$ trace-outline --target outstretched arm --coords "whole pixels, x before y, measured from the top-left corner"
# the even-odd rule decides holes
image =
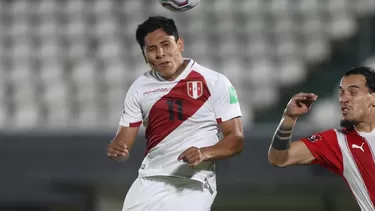
[[[291,142],[292,133],[297,120],[293,118],[287,116],[283,116],[282,120],[276,130],[274,135],[269,149],[268,156],[269,161],[272,165],[280,167],[284,167],[292,165],[303,165],[311,163],[314,159],[314,157],[309,150],[305,144],[301,141],[297,141]]]
[[[284,167],[292,165],[302,165],[311,163],[314,159],[314,157],[305,144],[301,141],[291,142],[293,130],[297,121],[298,117],[308,112],[311,107],[312,103],[317,99],[317,95],[310,93],[299,93],[292,97],[285,110],[282,118],[280,123],[277,128],[272,139],[268,153],[268,157],[269,161],[272,165],[280,167]]]

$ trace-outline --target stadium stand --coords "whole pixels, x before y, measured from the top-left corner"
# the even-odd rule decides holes
[[[0,2],[0,50],[0,75],[0,127],[6,129],[26,130],[39,128],[46,129],[77,128],[81,129],[114,128],[118,123],[121,105],[127,89],[133,80],[147,70],[134,36],[136,26],[149,15],[166,15],[175,19],[186,42],[186,56],[196,59],[201,63],[227,75],[236,87],[241,100],[246,125],[251,125],[258,111],[269,108],[279,102],[279,94],[285,86],[301,83],[308,75],[307,66],[328,59],[331,50],[329,42],[348,38],[356,32],[356,16],[365,16],[374,12],[375,4],[374,0],[332,0],[328,1],[312,0],[238,0],[234,3],[226,0],[204,0],[195,9],[185,13],[171,13],[163,8],[155,1],[126,0],[128,1],[41,0],[35,1],[16,0]]]
[[[120,207],[126,189],[136,176],[144,151],[144,139],[140,137],[132,152],[132,161],[125,165],[112,162],[106,158],[104,150],[118,123],[125,94],[132,81],[148,69],[135,39],[135,29],[140,22],[152,15],[165,15],[175,19],[186,44],[185,55],[226,75],[236,87],[241,101],[245,126],[247,136],[244,153],[233,159],[218,164],[220,188],[228,190],[220,192],[216,210],[341,210],[355,210],[357,205],[346,187],[327,194],[325,189],[337,184],[322,176],[314,177],[309,168],[281,171],[270,166],[265,156],[269,139],[291,94],[301,91],[316,91],[320,98],[308,118],[310,128],[296,130],[296,137],[336,124],[338,117],[336,91],[333,87],[338,84],[338,76],[349,67],[364,64],[375,67],[375,0],[204,0],[193,10],[183,13],[172,13],[162,8],[155,0],[1,0],[0,8],[0,166],[4,167],[0,175],[0,211],[14,211],[13,206],[52,204],[98,203],[99,197],[94,195],[95,189],[109,184],[113,186],[108,192],[118,191]],[[341,202],[336,209],[322,208],[326,194]],[[289,194],[277,187],[293,184]],[[60,131],[83,131],[83,134],[69,134]],[[263,127],[258,121],[268,122],[272,127]],[[100,134],[86,133],[85,130],[95,130]],[[313,186],[315,192],[307,190],[306,185]],[[17,132],[12,134],[2,133],[13,130]],[[59,131],[49,135],[48,131]],[[32,210],[27,208],[15,210]]]

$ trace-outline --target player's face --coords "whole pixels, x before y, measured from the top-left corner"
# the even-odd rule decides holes
[[[342,78],[340,85],[340,95],[339,99],[341,108],[342,116],[342,120],[352,121],[358,123],[365,121],[366,119],[372,111],[373,107],[375,106],[374,95],[370,93],[366,85],[366,78],[362,75],[350,75]]]
[[[173,77],[179,67],[183,64],[183,60],[182,53],[184,46],[183,40],[180,38],[176,41],[174,36],[169,35],[161,29],[158,29],[153,32],[149,33],[145,38],[145,42],[144,51],[146,59],[149,64],[151,68],[158,72],[161,76],[167,79]]]

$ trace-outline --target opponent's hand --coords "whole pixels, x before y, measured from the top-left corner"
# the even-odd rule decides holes
[[[107,145],[107,155],[110,159],[117,160],[125,160],[128,158],[129,154],[128,148],[126,144],[121,141],[114,141]]]
[[[182,160],[187,163],[190,167],[195,167],[199,165],[201,163],[206,160],[206,157],[204,153],[200,148],[194,147],[190,147],[178,156],[178,161]]]
[[[302,92],[293,96],[289,102],[286,109],[285,108],[284,115],[290,116],[288,117],[296,118],[302,115],[307,113],[310,109],[312,105],[312,103],[316,101],[318,97],[315,94],[311,93],[302,93]]]

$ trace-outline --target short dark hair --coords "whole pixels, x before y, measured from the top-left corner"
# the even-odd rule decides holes
[[[351,69],[343,75],[345,76],[356,75],[362,75],[365,77],[366,81],[366,86],[369,90],[370,93],[375,92],[375,72],[374,68],[369,67],[365,66],[360,66]]]
[[[138,25],[138,27],[136,31],[136,37],[137,41],[141,48],[142,52],[143,52],[144,43],[145,43],[144,39],[149,33],[153,32],[158,29],[161,29],[169,35],[175,36],[174,37],[176,41],[180,38],[179,37],[178,30],[173,19],[171,19],[161,16],[153,16],[151,17],[150,17],[145,21],[142,24]]]

